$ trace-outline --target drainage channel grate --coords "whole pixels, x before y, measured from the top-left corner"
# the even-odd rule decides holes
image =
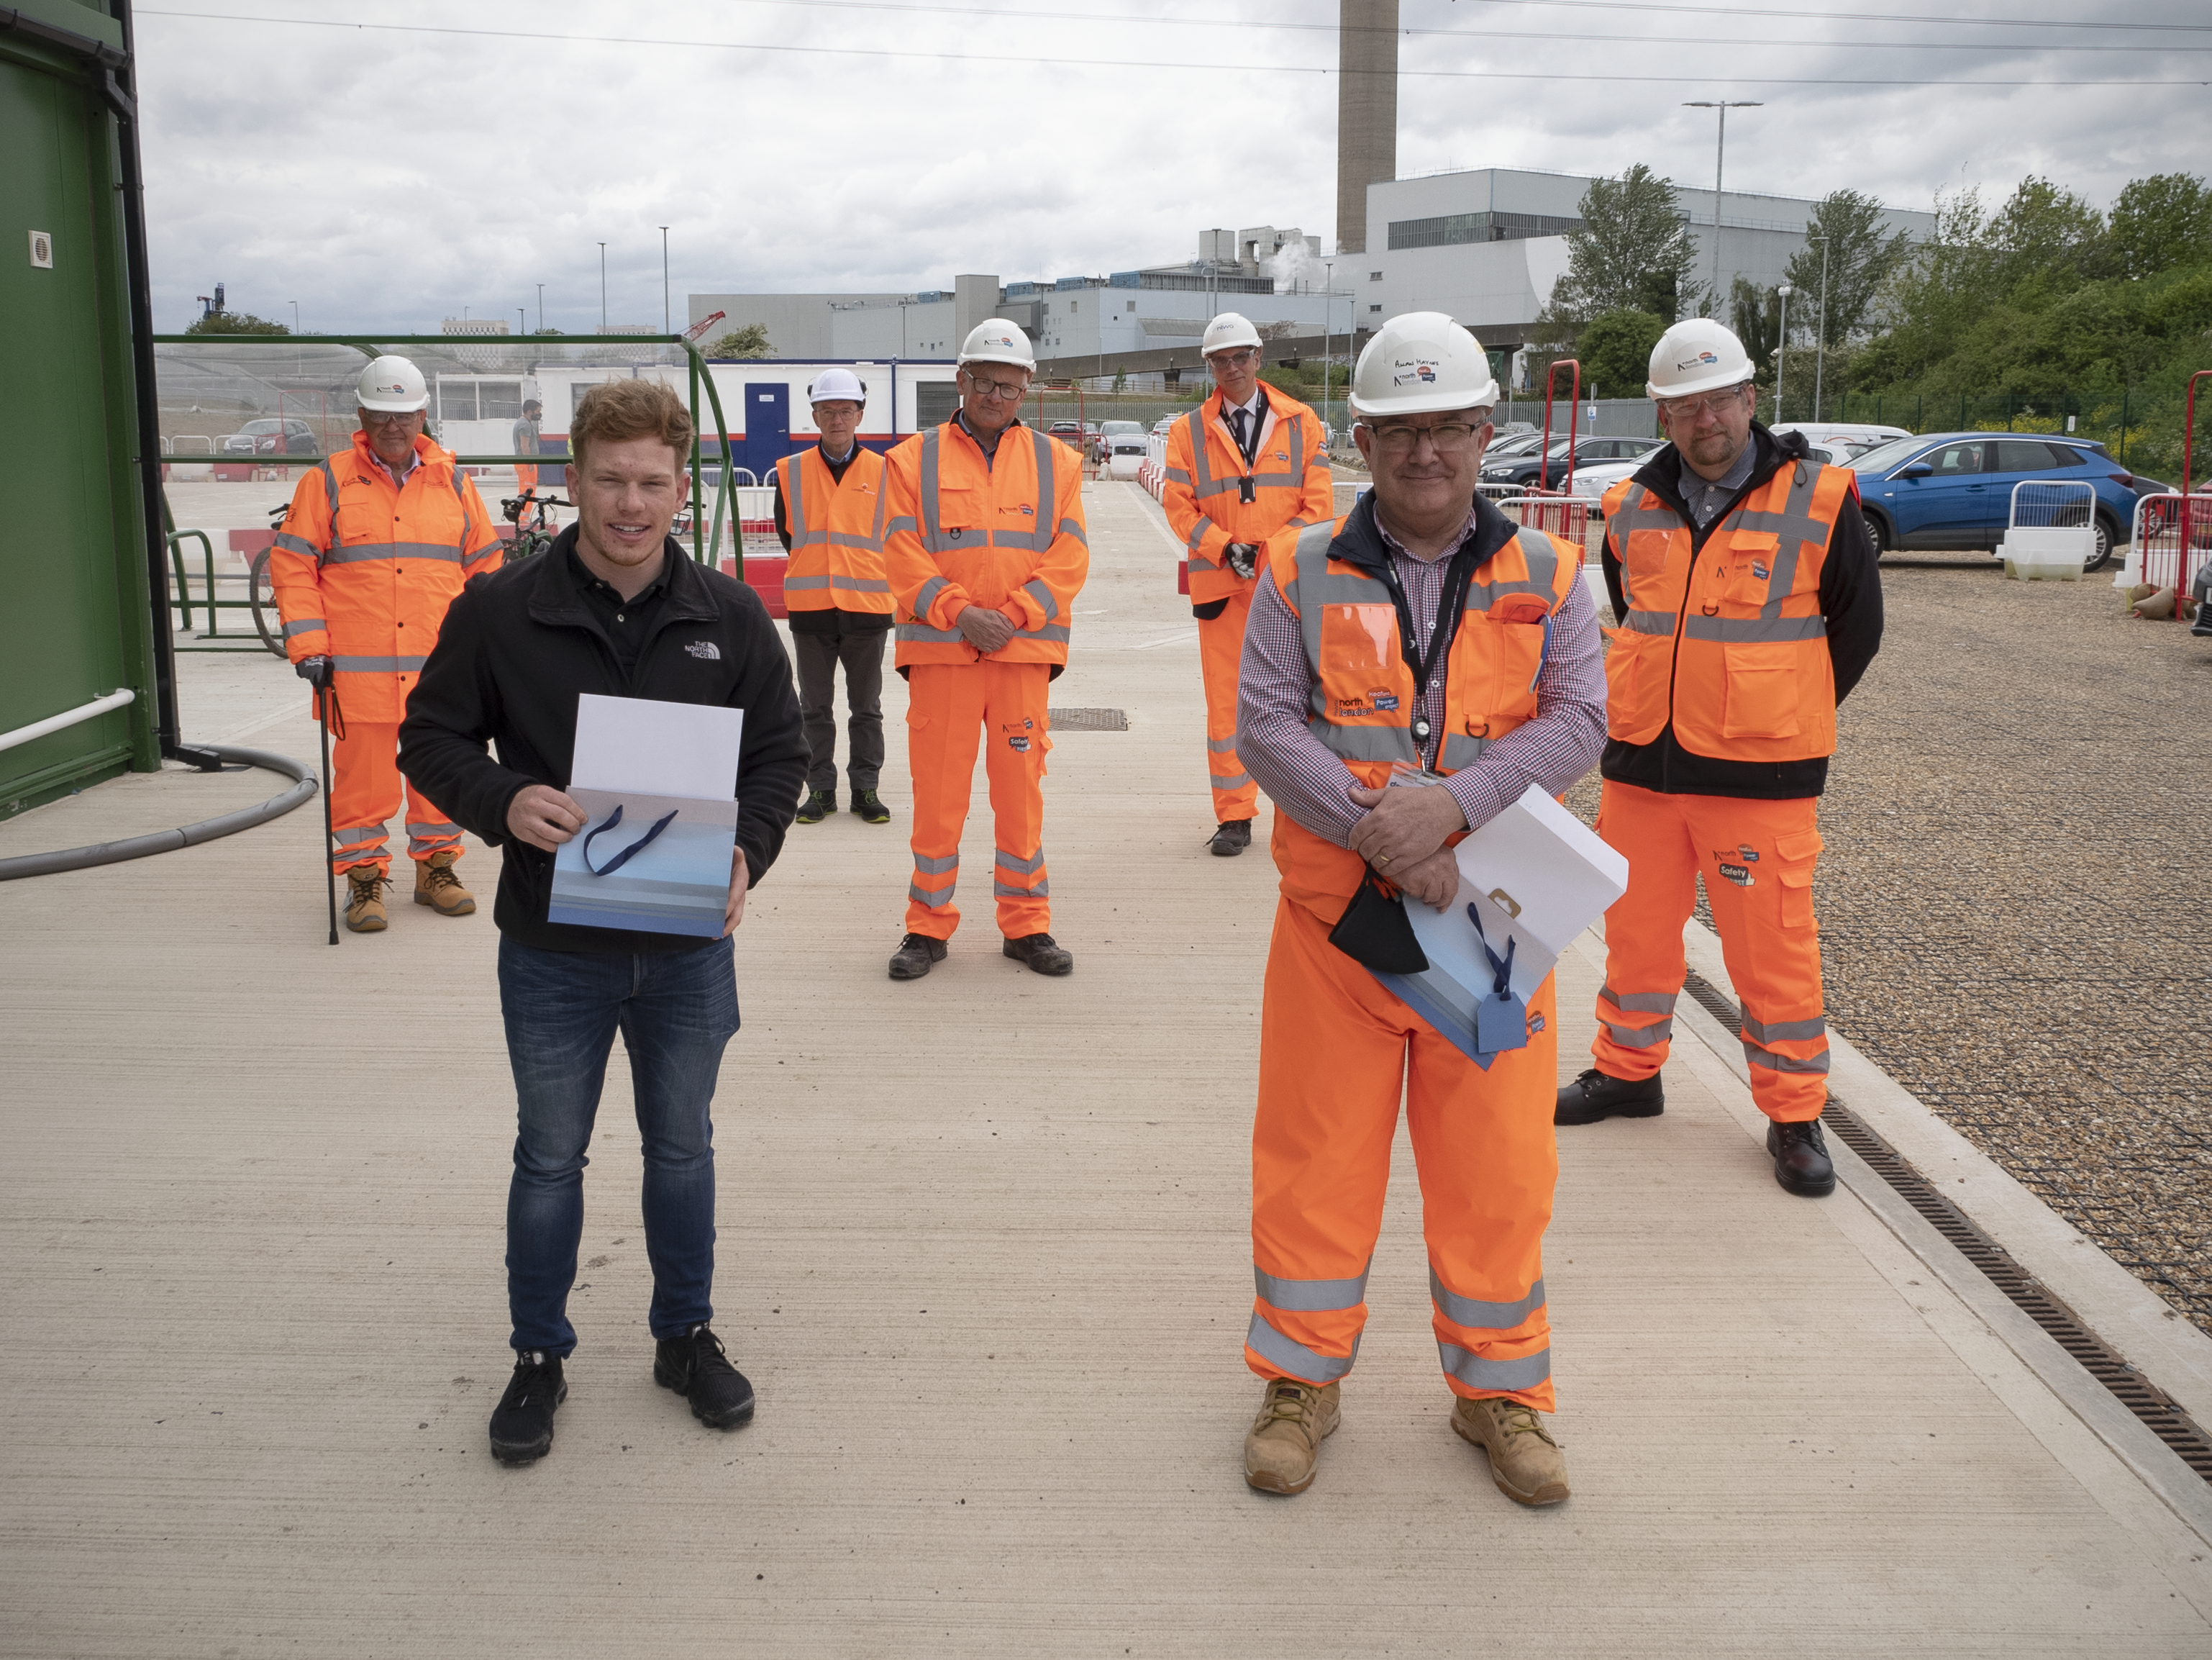
[[[2091,1376],[2208,1483],[2212,1483],[2212,1438],[2208,1438],[2182,1408],[2091,1333],[2069,1309],[1944,1197],[1923,1175],[1832,1094],[1822,1114],[1827,1127],[1996,1286],[2051,1337]],[[1731,1032],[1740,1030],[1740,1012],[1728,998],[1702,976],[1692,971],[1686,976],[1685,989]]]
[[[1056,708],[1049,710],[1048,720],[1053,731],[1082,731],[1124,732],[1129,728],[1125,710],[1109,708]]]

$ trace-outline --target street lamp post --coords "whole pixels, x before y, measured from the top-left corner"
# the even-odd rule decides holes
[[[1333,324],[1333,261],[1325,261],[1324,319],[1324,426],[1328,426],[1331,419],[1331,375],[1330,345]]]
[[[1828,259],[1831,238],[1826,234],[1810,240],[1820,240],[1822,243],[1821,277],[1819,306],[1818,332],[1816,339],[1816,382],[1814,418],[1817,423],[1822,417],[1822,396],[1825,363],[1826,307],[1828,288]]]
[[[602,334],[606,332],[608,318],[607,312],[605,251],[606,243],[601,240],[598,245],[600,251],[602,298]]]
[[[543,293],[544,283],[539,283],[535,285],[538,292],[538,331],[542,334],[544,331],[543,311]]]
[[[1791,285],[1785,281],[1777,290],[1780,303],[1780,312],[1777,353],[1776,400],[1774,421],[1778,423],[1783,419],[1783,394],[1787,344],[1787,303],[1794,290]]]
[[[296,336],[301,331],[299,303],[296,300],[289,302],[295,312],[295,323],[294,332]]]
[[[1714,216],[1713,283],[1713,303],[1717,308],[1720,306],[1720,249],[1726,112],[1729,107],[1763,107],[1763,100],[1721,100],[1686,101],[1684,107],[1714,108],[1718,112]]]
[[[663,238],[664,269],[664,334],[672,332],[670,295],[668,234],[670,227],[664,225],[659,227]]]

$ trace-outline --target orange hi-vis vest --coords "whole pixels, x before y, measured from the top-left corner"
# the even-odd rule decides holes
[[[366,431],[355,433],[353,450],[325,459],[303,477],[270,556],[270,578],[283,622],[289,660],[327,654],[333,660],[340,708],[350,721],[396,724],[404,718],[406,699],[435,642],[447,608],[470,577],[500,567],[503,545],[471,478],[454,466],[453,454],[423,435],[414,441],[417,461],[398,489],[375,459]]]
[[[886,458],[886,569],[896,618],[895,664],[902,670],[919,664],[975,664],[983,660],[957,628],[957,617],[970,604],[1000,611],[1015,623],[1014,635],[990,660],[1065,665],[1070,635],[1070,606],[1087,577],[1089,554],[1081,495],[1082,464],[1073,449],[1016,421],[1003,431],[991,459],[955,419],[909,437]]]
[[[889,613],[894,608],[884,558],[887,513],[884,457],[861,447],[840,479],[833,475],[817,445],[776,461],[790,541],[789,561],[782,590],[789,611],[826,610]]]
[[[1396,763],[1424,763],[1412,730],[1417,686],[1401,649],[1398,613],[1385,583],[1332,552],[1348,516],[1299,532],[1292,556],[1271,566],[1279,593],[1298,618],[1310,683],[1309,728],[1364,787],[1381,787]],[[1580,579],[1581,550],[1535,529],[1522,528],[1475,571],[1447,659],[1442,738],[1434,764],[1441,773],[1457,772],[1539,713],[1537,685],[1553,619]],[[1357,890],[1365,866],[1358,854],[1324,839],[1278,812],[1272,842],[1284,896],[1333,926]]]
[[[1334,486],[1323,453],[1322,423],[1311,408],[1261,383],[1265,417],[1249,471],[1224,417],[1222,394],[1218,391],[1169,429],[1162,503],[1172,530],[1185,541],[1189,570],[1189,598],[1195,605],[1232,597],[1258,580],[1239,578],[1226,562],[1225,550],[1233,541],[1262,544],[1281,531],[1327,522],[1334,518]]]
[[[1691,528],[1671,508],[1632,478],[1613,487],[1604,498],[1607,544],[1620,569],[1628,614],[1612,636],[1607,666],[1609,738],[1636,745],[1655,742],[1671,721],[1678,742],[1693,754],[1720,759],[1779,763],[1827,757],[1835,750],[1835,688],[1820,597],[1823,568],[1838,515],[1852,490],[1852,476],[1844,470],[1800,459],[1742,498],[1694,553]]]

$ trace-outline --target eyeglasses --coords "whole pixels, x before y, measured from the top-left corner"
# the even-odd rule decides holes
[[[975,396],[1008,402],[1018,402],[1025,395],[1027,388],[1024,383],[989,380],[978,376],[972,371],[967,371],[970,390]]]
[[[1258,362],[1259,354],[1255,350],[1244,349],[1216,352],[1208,358],[1208,362],[1217,368],[1239,371],[1249,368]]]
[[[1458,421],[1421,427],[1401,424],[1367,428],[1376,444],[1387,455],[1401,456],[1411,453],[1425,436],[1438,454],[1455,454],[1464,451],[1487,423],[1472,424]]]
[[[359,411],[363,426],[386,426],[404,424],[423,412],[420,410],[394,411],[363,409]]]
[[[1661,400],[1659,405],[1672,419],[1695,420],[1700,414],[1710,411],[1717,417],[1740,402],[1749,386],[1748,382],[1705,394]]]

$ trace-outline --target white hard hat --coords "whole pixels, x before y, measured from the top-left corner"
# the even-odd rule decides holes
[[[1647,394],[1655,400],[1689,396],[1739,385],[1753,378],[1753,369],[1745,349],[1735,333],[1715,319],[1701,318],[1678,322],[1663,333],[1650,356]]]
[[[1353,370],[1349,403],[1352,414],[1362,418],[1492,408],[1500,394],[1487,355],[1468,331],[1440,312],[1413,312],[1390,318],[1367,344]]]
[[[971,362],[999,362],[1015,366],[1034,374],[1036,364],[1034,352],[1027,336],[1018,325],[1002,319],[990,319],[978,325],[969,334],[956,361],[963,368]]]
[[[1218,351],[1243,347],[1259,349],[1262,344],[1261,337],[1253,324],[1243,315],[1232,312],[1225,312],[1214,317],[1205,330],[1201,344],[1201,356],[1208,357]]]
[[[356,383],[356,403],[362,409],[389,412],[409,412],[426,409],[429,394],[422,372],[408,359],[396,356],[383,356],[369,362]]]
[[[864,405],[866,400],[866,387],[854,370],[841,367],[833,367],[827,369],[813,381],[807,390],[809,404],[827,401],[844,400]]]

